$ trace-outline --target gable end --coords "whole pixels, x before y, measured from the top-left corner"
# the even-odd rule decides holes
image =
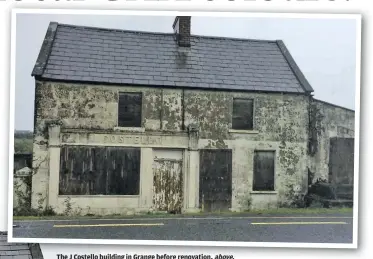
[[[42,75],[44,71],[50,55],[53,43],[56,33],[58,25],[59,24],[55,22],[51,22],[49,25],[43,42],[35,65],[31,75],[37,77],[42,76]]]
[[[300,83],[302,87],[306,93],[310,93],[314,91],[313,89],[304,75],[293,58],[286,46],[282,40],[277,40],[276,42],[280,50],[284,56],[290,67]]]

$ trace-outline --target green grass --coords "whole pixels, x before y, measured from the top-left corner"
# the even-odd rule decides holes
[[[116,219],[139,218],[164,218],[187,217],[192,217],[215,216],[226,217],[245,216],[278,215],[289,215],[330,214],[340,214],[351,213],[353,212],[352,208],[332,208],[328,209],[324,208],[308,208],[304,209],[282,208],[277,209],[261,210],[257,210],[242,212],[232,212],[210,213],[196,213],[174,214],[154,213],[134,215],[122,215],[114,214],[116,215],[94,216],[65,216],[61,215],[57,216],[14,216],[13,219],[16,220],[44,220],[51,219],[49,220],[91,219]]]

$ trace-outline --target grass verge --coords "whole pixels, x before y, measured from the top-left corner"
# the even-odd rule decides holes
[[[123,215],[117,214],[101,216],[91,215],[87,215],[67,216],[63,215],[53,216],[14,216],[12,220],[62,220],[95,219],[118,219],[141,218],[158,218],[201,217],[233,217],[252,216],[277,215],[281,216],[294,215],[306,215],[329,214],[349,214],[353,212],[352,208],[308,208],[304,209],[302,208],[298,209],[292,208],[280,208],[276,209],[262,210],[257,210],[241,212],[231,212],[209,213],[203,213],[205,212],[197,213],[174,214],[156,213],[147,213],[135,215]]]

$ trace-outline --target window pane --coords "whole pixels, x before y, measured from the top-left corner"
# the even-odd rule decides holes
[[[245,130],[249,130],[253,129],[253,100],[245,99],[234,99],[233,102],[232,126],[233,129]]]
[[[255,151],[254,158],[254,168],[253,191],[270,191],[274,190],[274,174],[275,156],[275,152],[271,151]]]
[[[118,126],[123,127],[141,127],[141,114],[142,94],[140,93],[120,93],[119,95],[118,114]]]

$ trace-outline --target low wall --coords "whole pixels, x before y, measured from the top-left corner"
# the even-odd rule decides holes
[[[23,209],[21,210],[30,209],[31,207],[31,185],[30,187],[31,181],[32,171],[29,167],[24,167],[14,173],[13,182],[13,209],[18,210]],[[24,207],[26,206],[30,207],[28,208]]]

